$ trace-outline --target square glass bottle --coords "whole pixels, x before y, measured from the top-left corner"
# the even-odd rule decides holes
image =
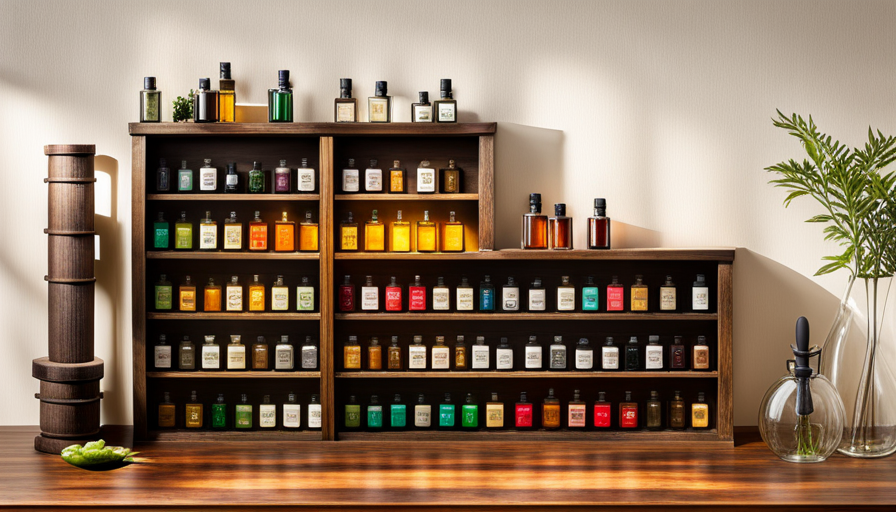
[[[456,220],[455,211],[449,212],[449,221],[441,224],[441,248],[442,252],[463,252],[465,247],[465,241],[464,224]]]
[[[319,251],[319,225],[312,220],[312,210],[307,210],[305,214],[305,220],[299,224],[299,251],[306,252],[315,252]]]
[[[231,77],[231,62],[221,62],[219,68],[219,111],[218,118],[219,122],[226,122],[231,123],[235,122],[235,82]]]
[[[406,180],[406,172],[400,165],[400,160],[393,160],[393,167],[389,169],[389,193],[407,193]]]
[[[434,102],[433,107],[435,122],[440,123],[457,123],[457,110],[456,101],[453,99],[451,79],[441,79],[440,84],[440,99]]]
[[[368,252],[381,252],[385,250],[385,227],[383,223],[378,220],[377,210],[373,210],[371,220],[365,223],[365,233],[364,250]]]
[[[373,123],[388,123],[392,121],[392,97],[387,95],[388,91],[387,81],[376,81],[375,96],[368,98],[368,122]]]
[[[391,231],[389,239],[391,252],[410,252],[411,248],[411,242],[410,223],[402,219],[402,210],[398,210],[396,220],[391,225]]]
[[[348,212],[347,219],[340,223],[340,250],[345,251],[358,251],[358,224],[354,221],[352,212]]]
[[[352,123],[357,122],[357,99],[352,98],[352,79],[348,78],[340,78],[340,96],[335,99],[335,104],[334,121],[340,123]]]
[[[161,121],[161,91],[156,90],[156,77],[144,77],[144,88],[140,94],[140,123],[153,122],[157,123]]]
[[[416,222],[416,246],[417,252],[434,252],[438,251],[438,244],[437,227],[435,222],[430,221],[430,215],[427,209],[424,213],[424,219]]]
[[[193,95],[193,119],[195,123],[209,123],[218,121],[218,113],[219,109],[218,104],[219,96],[218,91],[210,89],[210,78],[201,78],[199,81],[199,90]]]
[[[548,219],[549,227],[549,248],[557,250],[573,250],[573,219],[566,216],[566,206],[564,203],[554,204],[555,210],[555,216]]]
[[[293,252],[296,250],[295,241],[295,222],[289,221],[287,216],[287,212],[282,212],[282,219],[275,222],[275,246],[274,248],[275,252]]]
[[[531,193],[529,201],[529,213],[523,214],[522,226],[521,249],[548,249],[548,241],[547,216],[541,213],[541,195],[537,193]]]
[[[289,70],[278,70],[278,89],[268,89],[268,104],[269,122],[293,122],[294,117],[293,100],[293,92],[289,82],[289,78],[290,74]]]
[[[429,160],[422,160],[417,169],[416,192],[419,194],[432,194],[436,193],[436,172]]]
[[[456,168],[454,160],[449,160],[449,164],[448,168],[440,169],[440,193],[453,194],[463,192],[462,177],[462,173],[460,169]]]
[[[430,123],[433,121],[432,116],[432,105],[429,101],[428,91],[420,91],[418,94],[418,102],[412,104],[412,122],[419,123]]]
[[[587,249],[609,250],[611,247],[611,222],[610,218],[606,216],[606,200],[602,198],[594,198],[594,216],[588,219]]]
[[[379,193],[383,192],[383,173],[382,169],[378,167],[378,161],[375,159],[370,159],[369,166],[365,171],[364,188],[366,193]]]

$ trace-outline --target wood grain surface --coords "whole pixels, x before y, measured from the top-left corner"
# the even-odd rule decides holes
[[[186,123],[169,123],[129,123],[129,134],[134,135],[206,135],[210,134],[225,135],[351,135],[359,136],[376,135],[444,136],[493,135],[496,130],[496,123],[460,123],[452,124],[390,123],[386,124],[356,123],[210,123],[206,124]]]

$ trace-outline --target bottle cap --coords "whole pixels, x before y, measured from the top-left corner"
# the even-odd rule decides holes
[[[342,89],[349,90],[349,92],[352,88],[352,79],[348,78],[341,78],[340,81],[340,88]]]
[[[155,90],[156,88],[156,77],[145,77],[144,80],[144,89],[149,90]]]
[[[401,398],[400,394],[395,394],[394,397],[394,402],[396,403],[400,403],[401,399]]]
[[[419,103],[429,103],[428,92],[429,91],[421,91],[418,93],[419,97]]]
[[[651,344],[655,344],[659,343],[659,336],[657,335],[649,335],[648,339],[648,343]]]
[[[440,90],[443,91],[451,91],[452,89],[452,83],[451,79],[441,79],[440,84]]]
[[[696,279],[694,286],[705,286],[705,275],[703,274],[697,274]]]
[[[223,394],[219,394],[217,398],[217,403],[224,403],[224,396]],[[167,395],[167,392],[166,393]]]
[[[370,396],[370,403],[373,404],[378,404],[378,395],[374,395],[376,394]]]
[[[231,62],[220,62],[220,74],[219,78],[222,79],[227,79],[227,80],[231,79]]]
[[[199,81],[199,89],[202,90],[209,90],[210,88],[210,79],[208,78],[201,78]]]
[[[594,201],[594,208],[597,208],[606,209],[606,200],[603,198],[595,198]]]
[[[287,87],[288,89],[289,83],[289,70],[278,70],[278,80],[280,87]]]
[[[236,171],[235,164],[236,166],[235,162],[232,162],[227,164],[227,172],[229,173],[233,172],[235,173]]]
[[[586,338],[580,338],[578,342],[578,345],[587,345],[589,344],[589,340]]]
[[[388,90],[387,81],[376,81],[375,94],[377,96],[386,96]]]
[[[160,165],[159,163],[160,168],[166,168],[167,164],[166,159],[164,158],[160,158]]]
[[[614,341],[613,337],[606,337],[605,344],[609,346],[609,345],[613,345]]]
[[[564,203],[554,204],[555,215],[559,217],[560,216],[565,216],[566,214],[566,206]]]
[[[530,193],[529,198],[529,203],[532,204],[541,204],[541,194],[539,193]]]

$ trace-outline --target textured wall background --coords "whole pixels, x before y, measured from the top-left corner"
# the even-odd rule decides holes
[[[106,360],[104,423],[130,423],[130,143],[126,123],[138,119],[138,95],[144,75],[157,75],[169,121],[171,99],[197,86],[199,77],[216,78],[219,60],[232,61],[239,102],[264,103],[266,88],[276,85],[276,69],[291,69],[299,121],[330,121],[339,77],[353,77],[356,97],[371,96],[375,80],[388,80],[397,119],[407,119],[418,89],[436,94],[440,77],[452,77],[462,121],[499,121],[497,166],[499,247],[518,245],[518,221],[530,191],[542,191],[546,205],[565,200],[579,230],[595,196],[607,197],[617,246],[737,246],[735,338],[735,423],[753,425],[761,394],[781,372],[796,315],[805,314],[813,324],[813,343],[823,340],[846,276],[812,277],[822,255],[835,250],[822,242],[819,227],[801,222],[817,211],[804,201],[785,211],[780,204],[785,194],[769,186],[763,167],[802,153],[798,143],[770,125],[775,108],[814,115],[819,125],[851,145],[860,144],[869,126],[896,133],[896,105],[891,99],[896,71],[896,2],[778,1],[724,2],[710,1],[345,1],[265,2],[157,0],[153,2],[0,0],[0,154],[3,158],[0,245],[0,424],[38,423],[37,383],[30,375],[30,359],[46,354],[46,200],[44,143],[95,143],[98,147],[100,260],[97,264],[97,354]]]

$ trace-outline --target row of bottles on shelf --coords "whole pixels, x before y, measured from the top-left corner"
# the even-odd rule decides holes
[[[448,222],[438,222],[432,221],[428,210],[424,212],[423,219],[415,222],[413,231],[411,227],[411,223],[403,219],[402,210],[398,210],[396,220],[390,223],[388,238],[385,224],[378,219],[378,210],[373,210],[371,219],[364,223],[364,243],[363,250],[369,252],[412,252],[463,252],[465,248],[465,225],[456,219],[455,211],[449,212]],[[359,227],[353,216],[353,212],[348,212],[347,219],[339,224],[340,251],[359,251]]]
[[[204,311],[209,312],[241,312],[245,311],[256,312],[285,312],[290,310],[290,289],[284,282],[283,276],[279,274],[270,288],[270,302],[267,298],[267,285],[261,282],[258,275],[253,275],[253,281],[246,286],[239,282],[238,276],[232,276],[229,282],[223,287],[215,283],[212,277],[203,289],[201,309],[195,283],[188,274],[177,288],[177,310],[184,312]],[[160,280],[154,285],[154,308],[158,311],[174,310],[174,285],[167,279],[167,274],[160,274]],[[308,277],[301,277],[301,283],[296,288],[296,312],[313,312],[315,308],[315,289]]]
[[[236,92],[236,81],[232,78],[230,62],[221,62],[219,69],[219,90],[212,90],[210,78],[199,78],[199,89],[193,96],[193,121],[198,123],[235,122]],[[440,79],[440,98],[430,103],[428,90],[419,92],[419,101],[412,104],[411,122],[428,123],[457,123],[457,106],[453,96],[451,79]],[[278,88],[267,89],[268,122],[294,122],[294,103],[289,70],[278,70]],[[376,81],[374,96],[368,98],[368,123],[392,123],[393,97],[388,95],[388,85],[386,81]],[[156,77],[144,77],[144,88],[140,93],[140,122],[161,122],[161,91],[157,89]],[[352,79],[343,77],[340,81],[340,94],[334,103],[334,122],[358,122],[357,99],[352,97]]]
[[[364,170],[364,180],[361,182],[361,172],[355,165],[355,160],[350,158],[348,162],[348,167],[342,170],[342,192],[348,194],[363,192],[368,193],[407,193],[408,189],[406,170],[401,167],[399,160],[393,160],[393,167],[388,169],[388,180],[384,179],[384,170],[378,166],[378,162],[375,158],[370,160],[370,166]],[[438,174],[429,160],[422,160],[419,165],[416,174],[416,193],[421,194],[454,194],[463,192],[463,171],[456,167],[455,160],[449,160],[448,167],[439,169]]]
[[[531,193],[529,201],[530,205],[529,212],[523,215],[522,223],[521,244],[521,249],[542,249],[573,250],[573,218],[566,216],[566,203],[555,204],[555,215],[550,218],[542,213],[541,194]],[[610,235],[611,219],[606,216],[606,200],[602,198],[594,198],[594,215],[588,218],[587,240],[586,245],[588,249],[599,250],[607,250],[611,248],[611,239]]]
[[[276,252],[319,252],[319,224],[313,221],[312,211],[305,212],[305,220],[298,224],[298,236],[296,236],[296,223],[289,220],[287,212],[282,212],[281,219],[273,223],[273,229],[269,229],[270,224],[262,219],[259,211],[254,211],[254,218],[248,224],[248,238],[244,237],[245,227],[233,211],[223,221],[223,236],[219,236],[221,232],[217,221],[212,218],[211,211],[206,211],[198,226],[198,249],[205,251],[242,251],[247,249],[251,251],[266,252],[272,250]],[[182,211],[179,219],[174,223],[173,250],[194,250],[194,223],[188,219],[186,212]],[[153,249],[171,249],[171,224],[165,218],[163,212],[158,212],[158,216],[153,225]]]
[[[242,335],[230,335],[230,344],[226,345],[223,362],[221,346],[217,344],[215,335],[204,335],[204,343],[199,351],[197,364],[197,350],[190,338],[185,335],[177,350],[176,369],[184,371],[202,370],[207,371],[217,371],[221,370],[236,371],[248,370],[259,371],[275,370],[280,371],[296,371],[295,348],[287,335],[282,335],[273,350],[272,358],[265,336],[258,336],[255,343],[250,347],[248,355],[246,346],[241,342]],[[170,370],[174,368],[173,357],[173,347],[167,343],[167,335],[161,334],[154,350],[154,370]],[[305,371],[318,370],[319,352],[318,346],[310,336],[306,336],[304,342],[300,348],[300,358],[298,369]]]
[[[243,189],[250,194],[259,194],[272,192],[276,194],[302,193],[309,194],[316,190],[315,169],[308,167],[308,158],[302,158],[300,167],[294,170],[287,166],[287,160],[281,160],[272,173],[271,184],[267,184],[266,174],[261,161],[254,161],[245,186],[241,181],[235,162],[228,163],[224,175],[224,186],[220,186],[218,167],[211,166],[212,160],[208,158],[203,160],[203,165],[198,172],[198,188],[194,179],[194,171],[188,168],[187,160],[181,160],[181,168],[174,174],[168,166],[166,159],[162,158],[156,171],[156,192],[203,193],[243,193]],[[172,184],[172,178],[177,179]]]
[[[415,275],[414,282],[406,286],[399,284],[393,275],[385,287],[382,301],[379,285],[375,284],[372,276],[366,276],[364,284],[360,288],[360,301],[350,275],[346,275],[338,290],[337,301],[339,310],[343,312],[364,311],[378,312],[429,311],[452,311],[451,290],[442,277],[438,277],[436,286],[427,287],[419,275]],[[474,289],[465,276],[454,289],[454,311],[474,311],[477,304],[480,312],[542,312],[548,309],[548,297],[541,278],[535,278],[528,289],[528,301],[522,302],[520,284],[511,276],[500,289],[500,301],[490,277],[486,275],[480,285],[476,302]],[[590,275],[581,287],[581,306],[577,301],[577,287],[571,281],[569,276],[562,276],[560,284],[556,289],[556,312],[596,312],[601,310],[601,288]],[[628,310],[634,312],[646,312],[650,310],[650,292],[641,275],[636,275],[634,283],[630,287],[630,305]],[[691,288],[690,311],[700,312],[709,310],[709,288],[703,274],[698,274]],[[613,276],[611,282],[605,286],[605,311],[625,311],[625,286],[618,282],[618,276]],[[659,310],[667,312],[679,311],[677,288],[669,275],[659,289]]]
[[[595,349],[587,338],[580,338],[575,346],[572,363],[567,362],[567,347],[562,336],[554,336],[552,344],[548,347],[546,361],[544,348],[535,336],[529,336],[528,343],[521,349],[516,349],[508,343],[508,337],[501,337],[500,342],[494,350],[487,344],[484,336],[476,336],[476,341],[468,349],[464,335],[457,335],[455,346],[446,345],[445,336],[435,336],[435,344],[430,348],[423,344],[423,335],[413,335],[413,342],[407,348],[407,362],[405,367],[398,336],[391,336],[391,345],[387,347],[384,366],[384,350],[377,337],[370,337],[366,352],[366,365],[362,363],[362,349],[356,336],[351,335],[343,348],[343,370],[386,370],[393,371],[408,370],[503,371],[526,370],[579,371],[710,370],[710,348],[704,336],[698,336],[694,342],[686,344],[683,336],[676,335],[667,347],[656,334],[648,336],[648,343],[642,347],[637,336],[631,336],[624,346],[617,345],[613,337],[606,337],[603,345],[597,349],[599,359],[595,359]]]
[[[464,401],[460,406],[460,417],[458,422],[456,405],[452,400],[450,393],[446,393],[442,402],[434,405],[427,403],[424,394],[418,394],[417,403],[413,405],[413,427],[424,429],[436,427],[443,429],[476,429],[484,425],[486,429],[514,428],[519,430],[538,429],[552,430],[564,427],[571,429],[585,429],[588,425],[587,418],[588,402],[581,399],[581,391],[575,390],[571,401],[566,403],[567,415],[564,423],[559,400],[551,387],[541,406],[540,422],[536,411],[537,405],[528,401],[526,391],[521,392],[519,401],[513,405],[511,418],[505,418],[505,404],[499,401],[497,393],[491,393],[491,400],[485,404],[485,422],[480,421],[480,409],[471,392],[467,393]],[[600,391],[594,404],[591,426],[597,429],[637,429],[660,430],[665,428],[677,430],[710,428],[709,405],[705,400],[704,392],[699,392],[696,401],[691,403],[690,414],[686,414],[686,404],[680,391],[675,391],[673,397],[664,405],[657,391],[651,391],[649,399],[642,405],[632,399],[632,391],[625,391],[625,400],[618,404],[618,411],[614,414],[612,403],[606,400],[605,392]],[[409,428],[408,405],[402,403],[400,394],[395,394],[393,403],[388,405],[388,417],[384,413],[384,405],[379,402],[378,395],[372,395],[366,407],[366,415],[362,415],[362,406],[353,394],[344,406],[344,427],[349,430],[364,427],[371,431],[384,428],[401,429]],[[387,426],[384,422],[384,417],[390,419]],[[643,410],[644,422],[639,413]]]
[[[297,400],[297,395],[289,391],[286,401],[279,406],[283,418],[278,422],[277,404],[271,402],[271,395],[264,395],[262,403],[258,404],[256,416],[253,404],[249,403],[246,394],[242,394],[240,402],[231,407],[226,403],[224,394],[219,394],[215,402],[210,405],[211,419],[210,426],[205,420],[206,405],[200,402],[196,391],[192,391],[189,403],[184,404],[184,427],[188,429],[200,429],[210,427],[214,429],[253,429],[256,424],[258,428],[264,429],[271,428],[296,429],[303,428],[302,415],[302,406]],[[170,401],[170,394],[166,391],[158,408],[158,427],[163,428],[173,428],[178,427],[176,405]],[[311,430],[320,429],[322,421],[322,408],[317,394],[312,394],[310,402],[306,406],[307,414],[304,428]]]

